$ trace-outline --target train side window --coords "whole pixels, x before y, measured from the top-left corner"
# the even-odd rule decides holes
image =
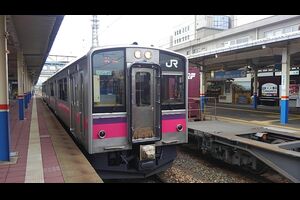
[[[63,88],[63,80],[62,79],[58,81],[59,91],[59,99],[63,100],[64,93]]]
[[[67,84],[67,78],[64,78],[63,85],[64,85],[63,89],[64,87],[64,91],[63,100],[66,101],[68,100],[68,91],[67,87],[68,89]]]
[[[53,83],[50,83],[50,95],[53,96],[54,96],[54,92]]]
[[[59,100],[60,99],[64,101],[67,101],[68,100],[67,95],[67,79],[65,78],[60,80],[58,82]]]

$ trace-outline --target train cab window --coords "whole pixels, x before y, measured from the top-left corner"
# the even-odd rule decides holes
[[[94,53],[92,58],[93,64],[93,112],[110,112],[117,111],[115,112],[125,111],[125,80],[124,76],[125,68],[125,54],[123,50],[115,50],[107,52],[102,51]]]
[[[161,96],[162,101],[162,105],[164,109],[183,109],[184,107],[184,96],[185,98],[184,89],[184,78],[183,74],[179,75],[163,75],[162,82],[162,89],[161,93],[162,97]]]
[[[150,87],[151,89],[150,82],[151,77],[150,73],[146,72],[139,72],[137,73],[136,74],[135,80],[136,88],[136,105],[139,106],[147,106],[151,105],[150,96],[151,98],[151,94]]]

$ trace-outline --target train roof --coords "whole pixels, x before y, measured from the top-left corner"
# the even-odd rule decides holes
[[[128,44],[130,45],[109,45],[96,47],[92,48],[84,54],[75,58],[75,59],[68,63],[62,68],[60,69],[56,72],[50,77],[45,81],[41,84],[43,84],[60,72],[64,70],[64,69],[68,67],[79,60],[91,54],[95,51],[100,50],[118,48],[145,48],[149,49],[160,50],[165,51],[170,53],[174,53],[186,58],[187,58],[186,55],[184,55],[180,53],[176,52],[172,50],[167,49],[153,46],[147,46],[132,44]]]

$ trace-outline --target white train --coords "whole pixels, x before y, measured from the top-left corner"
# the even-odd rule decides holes
[[[44,100],[60,119],[70,130],[75,139],[83,148],[88,159],[103,179],[126,178],[137,178],[146,177],[167,169],[176,157],[176,145],[186,143],[188,139],[187,128],[187,77],[188,63],[186,57],[175,52],[151,47],[144,47],[136,45],[127,45],[92,49],[85,55],[69,64],[43,83],[42,91]]]

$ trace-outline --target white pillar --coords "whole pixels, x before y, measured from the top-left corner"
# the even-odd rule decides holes
[[[24,120],[24,109],[25,111],[24,102],[24,93],[23,89],[24,85],[23,76],[23,54],[21,50],[18,50],[17,55],[17,67],[18,85],[18,97],[19,115],[19,120]]]
[[[257,69],[253,69],[254,76],[253,83],[253,108],[256,109],[257,107],[257,100],[258,92],[257,81],[258,83],[257,72],[258,70]]]
[[[24,65],[24,97],[25,107],[27,110],[28,106],[28,94],[27,96],[28,88],[28,80],[27,69],[27,65]]]

